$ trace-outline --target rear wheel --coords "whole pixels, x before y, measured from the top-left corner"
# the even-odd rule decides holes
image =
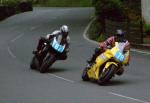
[[[37,57],[35,55],[32,59],[31,63],[30,64],[30,68],[33,69],[38,69],[39,67],[39,61]]]
[[[103,68],[105,69],[101,71],[103,72],[100,73],[100,79],[98,80],[98,84],[103,85],[109,81],[114,75],[116,68],[117,68],[116,65],[112,64],[108,69]]]
[[[55,57],[53,56],[47,56],[43,61],[43,62],[40,68],[40,72],[43,73],[47,72],[49,67],[55,62]]]

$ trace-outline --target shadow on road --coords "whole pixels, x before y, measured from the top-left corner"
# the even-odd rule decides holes
[[[66,71],[69,71],[67,69],[64,69],[64,68],[50,68],[45,73],[59,73],[59,72],[66,72]],[[38,69],[32,69],[32,70],[35,70],[36,71],[39,72],[39,70]],[[31,68],[30,68],[31,69]]]
[[[111,81],[104,85],[105,86],[116,86],[125,85],[134,84],[133,81],[127,80],[129,81],[125,80],[111,80]]]
[[[68,71],[67,69],[63,68],[48,68],[50,69],[46,72],[49,73],[56,73]]]

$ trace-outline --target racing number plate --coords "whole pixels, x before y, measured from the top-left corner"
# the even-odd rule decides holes
[[[117,51],[115,55],[115,58],[121,62],[123,62],[125,58],[123,54],[119,51]]]
[[[57,51],[61,53],[64,51],[65,47],[65,45],[63,46],[59,44],[56,40],[57,39],[54,39],[52,45],[53,48]]]

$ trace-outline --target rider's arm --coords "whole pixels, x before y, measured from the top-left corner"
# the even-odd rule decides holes
[[[107,45],[111,45],[113,47],[115,44],[115,38],[116,37],[112,36],[110,37],[105,41]]]
[[[58,34],[59,34],[59,31],[54,31],[53,33],[49,34],[46,35],[46,39],[50,39],[49,40],[54,37]]]
[[[130,57],[130,51],[128,51],[130,50],[126,51],[124,55],[125,57],[124,61],[123,62],[124,65],[129,65]]]
[[[113,47],[115,43],[115,38],[116,37],[112,36],[110,37],[106,40],[105,41],[100,43],[100,48],[103,48],[101,49],[106,50],[107,49],[107,45],[108,47],[109,45]]]
[[[52,34],[47,34],[46,37],[46,39],[48,39],[52,37]]]

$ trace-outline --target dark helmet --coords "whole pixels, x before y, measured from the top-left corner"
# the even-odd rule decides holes
[[[121,42],[124,41],[124,37],[125,33],[122,29],[117,29],[116,32],[116,36],[117,40]]]
[[[69,32],[69,30],[67,25],[63,25],[60,29],[60,30],[64,36],[67,36]]]
[[[117,29],[119,30],[116,30],[116,36],[120,37],[124,37],[124,33],[125,35],[124,31],[121,30],[121,29]]]

